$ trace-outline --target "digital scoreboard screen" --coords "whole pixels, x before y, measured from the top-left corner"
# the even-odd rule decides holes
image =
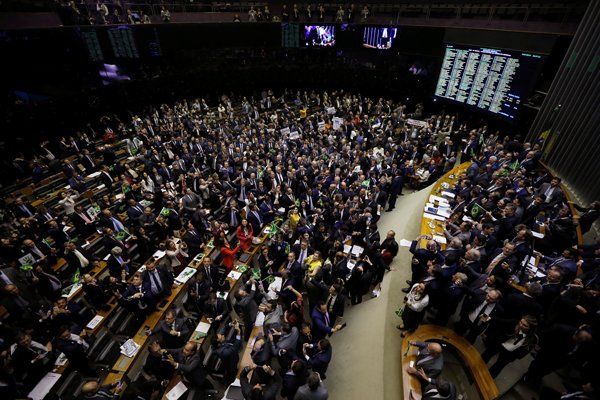
[[[439,77],[435,91],[436,97],[463,104],[470,107],[496,115],[509,121],[514,121],[518,113],[523,98],[528,95],[543,64],[544,56],[537,54],[486,48],[475,48],[453,45],[447,45]]]
[[[120,27],[108,30],[108,34],[112,49],[116,58],[139,58],[140,56],[135,41],[132,29],[126,26],[120,26]]]

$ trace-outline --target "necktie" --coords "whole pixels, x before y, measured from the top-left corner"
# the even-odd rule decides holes
[[[301,250],[300,256],[299,259],[299,263],[302,265],[306,255],[306,250]]]
[[[93,222],[84,214],[86,213],[81,213],[79,214],[78,214],[84,221],[87,224],[89,224]]]
[[[328,326],[330,325],[330,321],[329,316],[327,311],[324,315],[326,324]]]
[[[328,311],[332,311],[333,296],[329,296],[329,298],[327,302],[327,309]]]
[[[231,215],[231,226],[237,226],[237,220],[235,211],[232,210]]]
[[[156,291],[157,294],[163,290],[161,282],[159,277],[157,276],[158,274],[156,270],[154,270],[150,275],[153,282],[157,290]]]

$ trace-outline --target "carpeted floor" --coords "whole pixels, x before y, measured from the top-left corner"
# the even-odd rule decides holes
[[[400,321],[395,312],[402,303],[404,294],[400,289],[406,286],[405,280],[410,278],[410,264],[411,256],[407,247],[400,247],[399,253],[392,265],[397,270],[386,273],[383,283],[381,295],[375,299],[367,295],[361,304],[354,306],[347,306],[344,318],[348,325],[346,329],[332,336],[333,357],[327,375],[326,385],[332,400],[344,399],[393,400],[401,399],[401,342],[400,333],[395,327]],[[426,200],[430,193],[431,188],[426,188],[418,192],[412,193],[405,188],[405,195],[398,198],[395,210],[391,212],[384,212],[378,224],[382,240],[389,229],[396,231],[396,240],[404,239],[413,240],[419,233],[422,211]]]

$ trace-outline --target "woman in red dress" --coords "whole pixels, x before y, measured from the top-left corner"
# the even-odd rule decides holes
[[[234,263],[235,255],[240,249],[239,245],[233,249],[227,240],[224,240],[222,246],[220,250],[222,257],[222,265],[226,268],[228,273],[233,269]]]
[[[252,227],[245,218],[241,220],[241,225],[237,227],[236,235],[239,241],[239,247],[244,253],[250,246],[254,237],[253,234],[253,229]]]

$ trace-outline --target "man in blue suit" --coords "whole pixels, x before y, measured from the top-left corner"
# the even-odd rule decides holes
[[[342,325],[337,325],[332,328],[331,326],[329,314],[327,310],[327,306],[325,301],[321,300],[317,302],[317,305],[312,312],[311,317],[312,321],[312,325],[313,337],[316,342],[322,339],[329,335],[342,329]]]

